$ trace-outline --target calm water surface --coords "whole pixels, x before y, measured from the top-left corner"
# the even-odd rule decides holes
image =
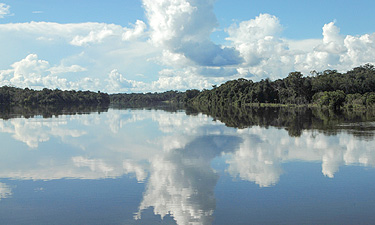
[[[296,137],[283,128],[254,126],[240,129],[228,127],[221,122],[203,114],[187,115],[184,111],[170,112],[159,110],[119,110],[111,109],[107,112],[78,115],[62,115],[51,118],[44,117],[0,119],[0,224],[240,224],[372,224],[375,220],[375,142],[373,136],[374,123],[342,124],[333,133],[305,129]],[[366,128],[361,136],[361,126]],[[356,128],[353,136],[352,128]]]

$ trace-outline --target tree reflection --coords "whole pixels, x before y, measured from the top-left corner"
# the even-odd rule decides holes
[[[65,115],[86,114],[95,112],[99,113],[103,112],[107,112],[109,108],[108,104],[106,105],[93,105],[77,104],[71,105],[65,104],[61,105],[57,104],[55,105],[50,105],[28,106],[23,106],[1,105],[0,110],[0,119],[7,120],[7,119],[23,117],[26,118],[32,118],[36,116],[41,116],[44,118],[50,118],[54,116],[56,117],[60,115]]]
[[[301,137],[302,131],[314,129],[327,134],[332,135],[336,134],[342,130],[346,130],[352,134],[359,137],[372,138],[374,137],[375,126],[363,124],[364,122],[375,122],[375,113],[371,111],[370,112],[362,111],[334,111],[326,109],[303,107],[290,108],[288,107],[235,107],[230,106],[221,108],[203,107],[188,108],[185,112],[189,115],[195,115],[200,112],[201,112],[210,116],[215,120],[219,120],[229,127],[233,127],[242,129],[254,126],[259,126],[267,128],[271,126],[286,129],[291,137]],[[358,122],[362,124],[358,126]]]

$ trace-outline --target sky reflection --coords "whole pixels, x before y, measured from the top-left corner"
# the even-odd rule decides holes
[[[134,219],[141,220],[145,210],[152,207],[154,213],[162,218],[170,214],[178,224],[212,224],[214,211],[216,207],[215,188],[222,172],[245,181],[253,182],[260,187],[269,187],[279,184],[284,165],[291,162],[309,162],[321,164],[322,176],[333,179],[342,166],[349,165],[375,167],[375,140],[357,138],[345,131],[335,135],[327,135],[314,130],[303,131],[301,137],[290,137],[286,130],[272,127],[266,128],[256,126],[244,129],[229,128],[205,115],[188,116],[183,112],[170,113],[158,110],[110,110],[106,113],[82,115],[63,115],[56,118],[40,118],[0,120],[0,140],[3,146],[0,155],[0,178],[16,180],[54,180],[66,178],[73,179],[91,179],[119,178],[125,175],[135,178],[139,182],[147,184]],[[12,197],[12,187],[4,183],[0,183],[0,199]],[[211,166],[214,159],[224,161],[224,167],[215,169]]]

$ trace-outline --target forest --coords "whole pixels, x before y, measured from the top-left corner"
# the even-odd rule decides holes
[[[101,104],[105,104],[109,105],[110,101],[109,95],[105,93],[98,92],[84,91],[77,91],[73,90],[69,91],[64,91],[57,89],[53,90],[45,88],[41,90],[35,90],[27,88],[23,89],[14,87],[4,86],[0,88],[0,104],[3,105],[34,106],[41,105],[86,105]]]
[[[184,98],[185,96],[185,92],[171,91],[160,93],[134,93],[126,94],[128,93],[110,94],[110,101],[112,106],[121,107],[141,107],[158,106],[163,103],[179,103],[186,102]]]
[[[211,107],[219,107],[227,105],[239,106],[250,105],[256,105],[261,103],[289,105],[312,105],[320,107],[326,107],[337,110],[342,107],[357,108],[375,107],[375,67],[369,63],[365,65],[355,68],[345,73],[340,73],[335,70],[326,70],[322,72],[311,71],[311,76],[304,76],[299,72],[291,72],[286,78],[273,81],[267,79],[256,82],[241,78],[242,79],[228,81],[218,87],[213,85],[213,89],[200,91],[194,90],[187,91],[186,93],[191,92],[187,97],[187,102],[192,105],[197,105]]]

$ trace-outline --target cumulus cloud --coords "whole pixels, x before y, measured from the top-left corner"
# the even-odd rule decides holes
[[[367,34],[360,36],[352,36],[350,35],[344,36],[339,33],[340,29],[332,21],[331,23],[325,24],[323,28],[323,36],[322,43],[316,46],[313,51],[307,52],[304,54],[299,54],[295,56],[295,68],[305,73],[312,70],[322,71],[328,69],[336,69],[343,72],[360,65],[368,63],[374,64],[375,62],[374,58],[375,54],[374,52],[375,48],[374,44],[375,40],[375,34]]]
[[[340,30],[333,22],[323,25],[322,39],[289,40],[282,37],[282,32],[283,28],[278,18],[268,14],[261,14],[254,19],[234,24],[227,29],[229,37],[227,38],[241,54],[245,62],[237,68],[240,75],[250,77],[254,76],[258,79],[265,78],[277,79],[285,77],[289,72],[296,71],[300,71],[307,75],[313,70],[322,71],[329,69],[336,69],[342,72],[345,72],[357,66],[369,63],[374,63],[374,40],[375,34],[366,34],[361,36],[341,35]]]
[[[241,60],[236,49],[220,46],[215,44],[211,41],[209,36],[217,25],[217,21],[213,11],[214,1],[180,0],[176,1],[170,0],[160,0],[156,1],[148,0],[144,0],[143,2],[151,29],[151,39],[154,44],[165,48],[169,51],[173,53],[181,54],[196,64],[204,66],[221,66],[238,64]]]
[[[21,87],[25,87],[30,84],[37,83],[43,87],[52,88],[56,87],[62,89],[85,89],[106,91],[106,82],[108,71],[115,70],[126,71],[133,79],[137,74],[150,73],[147,68],[152,68],[155,63],[147,58],[154,58],[156,53],[155,48],[146,40],[147,36],[146,27],[144,22],[138,20],[134,26],[129,28],[114,24],[94,23],[63,24],[48,22],[36,22],[9,24],[0,24],[0,38],[3,43],[18,43],[18,44],[0,45],[1,50],[10,54],[2,57],[3,66],[15,64],[13,59],[19,59],[21,55],[29,55],[22,63],[33,58],[43,55],[43,60],[49,64],[41,67],[33,73],[35,76],[28,79],[21,77],[18,81],[22,83],[13,83],[9,80],[14,77],[13,70],[1,68],[0,82],[4,85],[13,85]],[[44,81],[51,79],[49,87]],[[21,41],[23,48],[18,48]],[[54,52],[53,57],[49,56]],[[119,92],[123,90],[113,90]]]
[[[144,82],[138,82],[133,80],[129,80],[127,79],[120,73],[119,73],[116,69],[111,71],[108,75],[108,79],[106,80],[108,84],[105,89],[110,92],[127,92],[137,90],[143,90],[145,86],[146,86]]]
[[[151,86],[152,90],[168,90],[170,87],[174,87],[175,90],[184,90],[192,88],[205,89],[211,88],[214,83],[222,82],[226,79],[222,77],[209,77],[209,78],[201,76],[198,68],[191,67],[181,70],[165,69],[160,71],[158,80],[153,82]]]
[[[293,58],[287,44],[280,36],[283,29],[278,18],[268,14],[260,14],[259,16],[248,21],[244,21],[238,24],[234,24],[227,30],[229,37],[226,39],[230,41],[240,53],[244,60],[243,64],[239,66],[240,71],[243,76],[251,76],[255,75],[259,78],[271,77],[269,78],[274,79],[279,75],[290,72],[293,67]]]
[[[133,29],[129,28],[124,28],[124,31],[122,35],[122,39],[126,41],[133,40],[143,36],[145,33],[145,29],[146,31],[147,26],[143,21],[139,20],[137,20],[135,24],[134,26],[133,24]]]
[[[64,89],[68,89],[79,86],[79,84],[74,85],[73,83],[69,81],[65,78],[58,76],[64,73],[72,73],[86,71],[86,69],[78,65],[64,66],[63,65],[57,66],[51,66],[48,61],[39,59],[37,54],[30,54],[25,58],[12,64],[11,69],[5,70],[0,70],[0,85],[12,85],[23,88],[27,87],[31,88],[40,89],[45,87],[54,89],[57,88]]]
[[[332,23],[326,24],[323,27],[323,43],[322,45],[318,45],[315,49],[316,51],[325,52],[333,54],[339,54],[344,53],[346,52],[346,48],[344,46],[344,38],[340,33],[340,29],[334,25],[334,22],[330,22]]]
[[[0,18],[4,18],[5,16],[10,14],[10,6],[3,3],[0,3]]]
[[[259,16],[252,20],[242,22],[238,25],[232,25],[228,30],[229,37],[226,39],[232,41],[236,48],[241,54],[241,55],[245,60],[246,65],[255,66],[260,64],[262,60],[269,60],[275,52],[278,56],[283,53],[282,51],[287,49],[280,40],[279,35],[281,33],[282,29],[278,19],[274,16],[267,14],[260,14]]]

